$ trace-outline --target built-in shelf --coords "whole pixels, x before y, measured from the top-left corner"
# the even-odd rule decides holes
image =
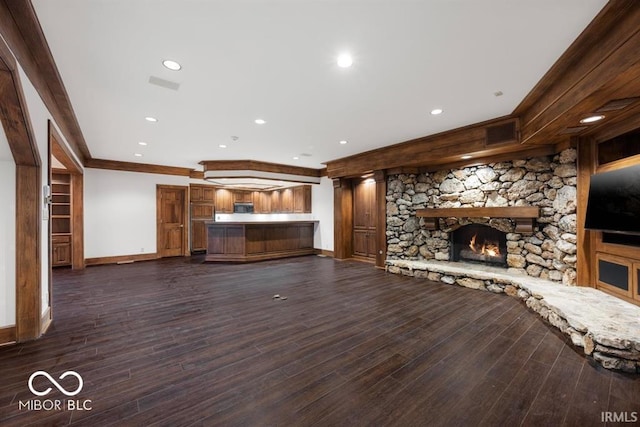
[[[439,223],[438,218],[448,218],[452,217],[459,218],[505,218],[512,219],[516,222],[516,227],[515,231],[519,233],[533,233],[534,220],[539,217],[539,207],[520,206],[516,207],[476,207],[444,208],[422,209],[416,210],[416,216],[426,218],[425,223],[426,228],[432,230],[438,229]]]

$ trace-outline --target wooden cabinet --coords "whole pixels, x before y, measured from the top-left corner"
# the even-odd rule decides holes
[[[217,188],[215,195],[215,204],[217,213],[233,213],[233,205],[234,201],[232,192],[229,190],[221,188]]]
[[[215,212],[216,187],[208,185],[191,184],[190,188],[190,248],[192,252],[202,251],[206,250],[206,227],[204,221],[212,219]]]
[[[276,213],[280,212],[281,210],[281,205],[280,201],[281,199],[280,195],[280,191],[276,190],[270,192],[271,206],[271,212]]]
[[[233,202],[236,203],[249,203],[253,202],[253,199],[252,192],[248,191],[238,190],[234,190],[233,193]]]
[[[71,235],[52,235],[52,266],[60,266],[71,265],[72,260],[71,258],[72,254],[71,249]]]
[[[596,288],[631,301],[640,302],[640,259],[635,259],[598,252],[596,255]]]
[[[272,212],[272,208],[271,203],[272,199],[271,196],[271,192],[259,191],[253,193],[254,213],[260,213],[264,214]]]
[[[307,185],[295,187],[293,189],[293,213],[311,213],[311,186]]]
[[[71,181],[72,177],[67,171],[57,170],[51,174],[51,197],[50,214],[52,242],[52,258],[51,263],[53,267],[71,265],[72,259],[72,228],[71,215],[72,211],[71,206],[72,201],[71,192]]]
[[[376,185],[374,181],[365,180],[354,183],[353,218],[353,251],[354,255],[370,258],[375,258],[376,254],[376,223],[377,217],[376,212]]]
[[[280,208],[279,212],[284,213],[293,213],[293,188],[286,188],[284,189],[278,190],[280,193]]]
[[[215,202],[215,187],[203,185],[191,184],[190,187],[190,202],[202,202],[214,204]]]

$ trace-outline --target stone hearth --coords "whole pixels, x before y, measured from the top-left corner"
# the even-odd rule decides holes
[[[498,293],[502,293],[521,299],[531,309],[552,325],[569,337],[574,345],[583,348],[585,354],[606,368],[635,373],[640,373],[640,307],[631,304],[592,288],[560,285],[551,281],[520,274],[507,273],[507,269],[458,262],[436,261],[387,260],[386,268],[388,272]]]

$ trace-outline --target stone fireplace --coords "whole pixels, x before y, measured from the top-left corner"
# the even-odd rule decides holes
[[[506,256],[506,233],[486,225],[476,224],[470,224],[454,230],[451,234],[451,261],[461,261],[479,263],[489,265],[507,267]]]
[[[471,242],[461,243],[457,249],[453,235],[458,230],[471,224],[502,231],[504,239],[506,270],[575,286],[576,271],[576,149],[566,149],[557,155],[516,160],[426,173],[389,175],[387,184],[386,211],[387,260],[434,260],[447,261],[460,259],[459,248]],[[498,215],[485,215],[483,211],[489,209],[534,208],[539,212],[524,232],[520,219],[511,217],[509,213]],[[426,218],[420,212],[445,211],[436,218]]]

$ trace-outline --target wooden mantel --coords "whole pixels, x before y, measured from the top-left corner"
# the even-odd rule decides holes
[[[447,218],[451,217],[462,218],[480,218],[484,217],[495,218],[505,218],[514,219],[516,223],[516,232],[529,234],[533,233],[534,219],[539,218],[539,208],[530,206],[519,206],[515,207],[483,207],[475,208],[471,207],[420,209],[416,211],[416,216],[430,219],[425,222],[425,228],[433,230],[438,229],[438,218]]]

